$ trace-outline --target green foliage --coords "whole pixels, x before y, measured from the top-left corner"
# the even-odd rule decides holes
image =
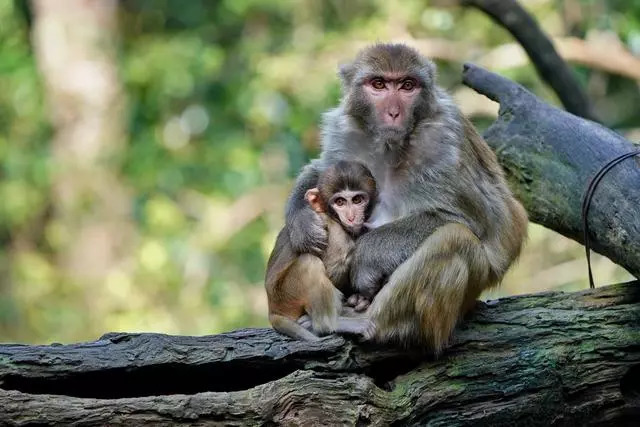
[[[416,39],[438,38],[468,44],[483,52],[512,41],[509,35],[477,11],[431,7],[418,0],[405,1],[400,9],[383,0],[339,2],[334,1],[238,0],[211,1],[127,0],[119,3],[121,43],[118,67],[126,91],[128,140],[120,156],[119,180],[130,190],[135,234],[134,256],[125,267],[104,278],[103,287],[88,291],[61,278],[57,252],[64,239],[52,216],[53,165],[49,146],[52,132],[23,2],[0,2],[0,144],[0,341],[63,341],[91,339],[108,330],[150,330],[177,333],[212,333],[243,326],[267,325],[262,278],[268,255],[283,218],[283,203],[292,178],[307,161],[318,153],[319,120],[323,111],[337,103],[340,89],[335,66],[350,57],[359,43],[410,36]],[[615,31],[630,48],[640,53],[640,2],[582,2],[586,4],[608,4],[607,15],[587,14],[583,26]],[[499,70],[553,100],[529,65]],[[621,78],[610,77],[603,98],[617,96],[638,97],[637,86]],[[454,91],[460,88],[459,62],[439,61],[441,84]],[[537,2],[532,12],[556,31],[559,17],[554,1]],[[640,127],[640,118],[626,110],[610,120],[628,127]],[[581,76],[587,83],[593,72],[581,68]],[[478,51],[474,51],[460,61],[478,59]],[[547,259],[531,269],[553,263]]]

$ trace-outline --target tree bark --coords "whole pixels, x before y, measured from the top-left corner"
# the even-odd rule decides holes
[[[582,197],[591,179],[607,161],[638,148],[618,134],[594,122],[583,119],[544,103],[521,86],[507,79],[467,63],[463,73],[463,83],[500,104],[499,117],[484,134],[484,138],[496,153],[512,188],[527,210],[531,220],[577,241],[583,244],[581,214]],[[640,277],[640,158],[636,157],[624,161],[609,172],[595,191],[588,217],[592,248],[625,268],[636,277]]]
[[[457,330],[451,348],[438,360],[417,352],[361,345],[334,335],[314,344],[290,340],[268,329],[242,330],[214,336],[188,337],[153,334],[107,334],[96,342],[68,345],[32,346],[0,345],[0,424],[17,425],[31,423],[93,425],[140,425],[147,422],[163,425],[187,424],[196,425],[390,425],[536,425],[629,424],[640,417],[640,283],[634,282],[571,294],[558,292],[507,298],[478,305],[477,309]]]

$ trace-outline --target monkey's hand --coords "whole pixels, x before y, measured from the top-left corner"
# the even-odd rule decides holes
[[[294,217],[288,224],[289,235],[292,251],[300,253],[310,253],[319,256],[321,256],[326,248],[327,244],[328,235],[325,222],[322,217],[309,208],[304,208],[295,213]]]
[[[357,239],[350,273],[351,283],[355,289],[355,293],[359,295],[355,301],[354,308],[362,301],[361,309],[364,310],[396,268],[411,256],[419,246],[442,222],[432,214],[425,212],[411,215],[373,229],[369,231]]]
[[[362,312],[366,310],[369,306],[371,302],[369,299],[362,295],[357,293],[352,295],[347,299],[346,304],[347,306],[352,307],[355,312]]]

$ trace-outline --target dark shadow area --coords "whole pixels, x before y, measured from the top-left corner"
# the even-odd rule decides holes
[[[257,360],[254,364],[244,360],[213,364],[189,365],[176,363],[144,367],[110,369],[93,372],[87,372],[47,378],[29,378],[17,375],[6,375],[0,383],[0,389],[13,390],[31,394],[49,394],[88,398],[116,399],[120,398],[178,394],[192,394],[209,391],[216,392],[228,392],[248,389],[283,377],[302,367],[296,364],[280,361],[269,363]]]
[[[620,386],[621,392],[625,400],[628,401],[640,404],[640,365],[634,365],[629,369],[621,379]]]
[[[375,385],[383,390],[390,391],[394,388],[394,380],[398,377],[407,373],[413,370],[426,361],[426,359],[409,358],[399,358],[386,360],[373,364],[364,371],[365,374],[373,379]]]

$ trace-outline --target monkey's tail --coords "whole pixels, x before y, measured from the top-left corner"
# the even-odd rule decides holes
[[[269,314],[269,320],[275,330],[283,334],[295,339],[309,341],[318,341],[320,338],[297,323],[289,318],[281,315],[273,314]]]
[[[399,344],[425,346],[437,354],[444,348],[460,316],[486,285],[489,272],[489,262],[485,251],[477,237],[464,225],[450,223],[435,230],[409,259],[399,266],[390,277],[388,282],[376,296],[368,312],[376,327],[375,339],[384,342],[395,342]]]

